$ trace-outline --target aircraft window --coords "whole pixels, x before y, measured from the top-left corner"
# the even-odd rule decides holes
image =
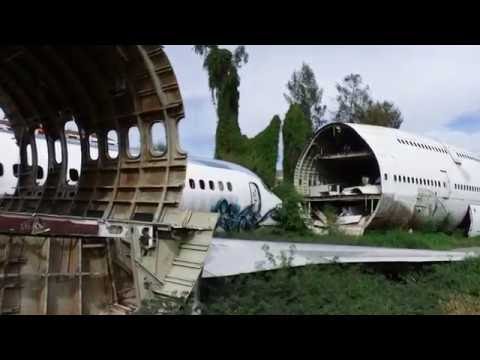
[[[37,168],[37,179],[41,179],[40,180],[44,178],[44,171],[42,166],[38,165]]]
[[[118,135],[116,130],[110,130],[107,135],[107,139],[106,140],[108,144],[107,146],[108,150],[108,154],[111,159],[116,159],[118,156]]]
[[[166,132],[165,127],[163,122],[155,122],[151,127],[151,153],[158,156],[163,155],[167,149],[167,143]]]
[[[189,179],[189,184],[191,189],[195,189],[195,181],[193,179]]]
[[[227,187],[228,191],[232,192],[233,190],[232,184],[229,182],[227,182]]]
[[[394,175],[394,182],[398,181],[397,180],[397,175]]]
[[[454,185],[455,191],[457,188],[457,184]]]
[[[140,154],[140,132],[137,126],[132,126],[128,131],[128,155],[132,158],[136,158],[141,155]]]
[[[410,177],[407,177],[407,182],[410,183]]]
[[[409,141],[410,145],[413,146],[414,146],[413,142],[411,141]]]
[[[215,190],[215,186],[213,181],[210,180],[209,182],[209,186],[210,190],[214,191]]]
[[[407,177],[403,176],[403,182],[406,183],[406,178]]]
[[[4,164],[0,163],[0,177],[4,175],[4,170],[3,165]]]
[[[444,188],[446,188],[446,182],[443,183]]]
[[[397,140],[400,144],[401,143],[400,139],[397,138]]]
[[[68,170],[66,175],[66,179],[67,183],[74,185],[78,183],[78,179],[80,175],[81,169],[81,155],[80,148],[76,153],[75,148],[76,146],[78,149],[80,145],[75,143],[78,139],[78,135],[79,131],[77,126],[74,120],[71,120],[64,124],[64,132],[66,137],[67,155],[67,162]]]
[[[419,179],[417,178],[415,178],[415,181],[418,186],[419,183]]]
[[[388,176],[385,172],[384,177],[385,181],[387,181],[388,180]]]
[[[199,183],[200,188],[203,190],[205,190],[205,184],[204,180],[200,180]]]
[[[26,148],[27,162],[27,164],[28,166],[32,166],[32,149],[31,144],[28,144]]]
[[[430,186],[430,181],[431,180],[427,179],[427,185]]]
[[[18,164],[14,164],[12,167],[14,177],[18,178],[19,176],[19,164],[17,163]]]
[[[224,191],[224,185],[222,181],[219,181],[218,183],[218,187],[220,191]]]
[[[59,165],[62,161],[62,148],[61,144],[60,139],[57,139],[54,144],[55,156],[55,160]]]
[[[89,151],[90,159],[93,160],[97,160],[98,158],[98,139],[95,133],[93,133],[89,135]]]

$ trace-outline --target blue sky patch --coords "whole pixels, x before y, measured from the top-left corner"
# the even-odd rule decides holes
[[[453,120],[447,124],[447,127],[452,130],[460,131],[465,133],[480,132],[480,111],[476,112],[462,115]]]

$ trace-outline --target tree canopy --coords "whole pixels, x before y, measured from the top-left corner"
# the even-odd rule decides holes
[[[313,132],[311,121],[306,117],[299,104],[292,104],[289,109],[285,117],[282,131],[284,148],[283,168],[284,182],[293,183],[293,180],[295,167],[307,141],[311,138]]]
[[[287,84],[288,94],[283,94],[289,105],[298,104],[303,112],[306,118],[311,120],[314,128],[315,129],[320,127],[327,122],[325,118],[326,105],[322,105],[323,91],[317,84],[314,72],[308,64],[303,63],[301,69],[293,73],[291,79]]]
[[[278,153],[278,145],[280,129],[280,119],[276,115],[265,129],[252,139],[242,135],[238,120],[240,95],[239,91],[240,81],[238,70],[242,65],[248,62],[248,54],[244,46],[239,46],[232,52],[227,49],[220,48],[216,45],[194,45],[195,52],[204,58],[204,69],[208,72],[209,86],[212,93],[212,99],[216,107],[218,120],[216,132],[215,158],[236,163],[244,166],[258,174],[267,185],[273,186],[275,182],[276,168]]]
[[[375,101],[371,98],[369,85],[363,85],[363,80],[359,74],[350,74],[343,79],[342,84],[337,84],[336,87],[338,93],[337,97],[338,109],[334,116],[335,121],[350,123],[359,123],[396,128],[400,127],[403,121],[402,115],[399,109],[395,107],[393,103],[386,101],[381,102]]]

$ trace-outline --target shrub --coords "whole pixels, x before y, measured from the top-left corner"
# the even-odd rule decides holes
[[[301,195],[297,193],[293,185],[287,182],[283,182],[272,190],[276,195],[280,197],[282,201],[282,205],[276,215],[276,220],[280,222],[280,227],[286,231],[297,232],[304,235],[308,230],[306,226],[301,205],[303,199]]]

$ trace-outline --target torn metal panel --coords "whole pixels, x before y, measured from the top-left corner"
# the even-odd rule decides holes
[[[471,237],[480,236],[480,206],[476,205],[470,205],[469,208],[470,226],[468,230],[468,236]]]
[[[354,263],[400,263],[439,262],[462,261],[469,257],[478,255],[465,251],[441,251],[355,246],[316,244],[259,241],[214,238],[211,247],[205,266],[202,277],[207,278],[230,276],[249,273],[278,269],[286,265],[290,267],[297,267],[316,264]]]

